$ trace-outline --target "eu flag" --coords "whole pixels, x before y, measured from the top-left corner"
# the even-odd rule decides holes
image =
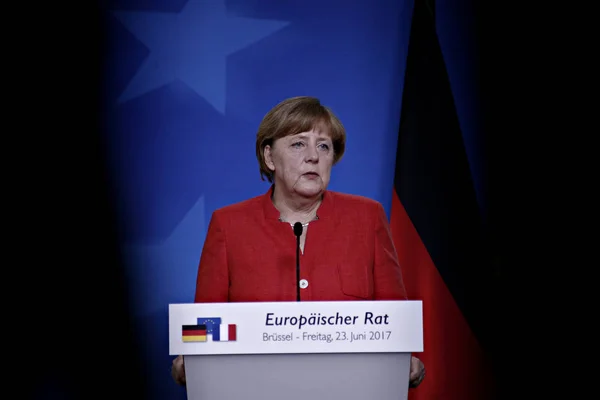
[[[216,325],[220,325],[221,323],[221,318],[213,317],[208,317],[204,318],[198,318],[197,320],[197,324],[200,325],[206,325],[207,333],[208,334],[212,334],[213,332],[213,327]]]

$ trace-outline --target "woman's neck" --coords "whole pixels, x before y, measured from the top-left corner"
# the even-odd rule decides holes
[[[317,215],[317,211],[321,203],[322,195],[320,195],[314,198],[305,198],[298,196],[291,198],[280,193],[275,186],[273,191],[272,200],[274,205],[280,213],[280,220],[291,223],[296,222],[306,223],[315,219]]]

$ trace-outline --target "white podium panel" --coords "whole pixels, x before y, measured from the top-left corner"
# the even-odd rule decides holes
[[[421,301],[369,301],[365,302],[294,302],[169,304],[170,355],[231,354],[319,353],[418,352],[423,351],[422,306]]]
[[[369,301],[365,302],[283,302],[261,303],[202,303],[169,305],[169,349],[171,356],[184,355],[188,396],[190,400],[218,399],[271,400],[280,399],[295,400],[342,399],[347,400],[371,398],[397,400],[407,398],[410,360],[411,352],[423,352],[422,305],[421,301]]]

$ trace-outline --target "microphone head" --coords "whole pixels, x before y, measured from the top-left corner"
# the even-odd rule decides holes
[[[303,231],[303,227],[301,223],[300,222],[296,222],[293,227],[294,233],[295,235],[299,237],[302,233]]]

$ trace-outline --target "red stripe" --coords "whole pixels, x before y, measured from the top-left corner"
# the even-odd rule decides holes
[[[205,330],[199,329],[195,330],[183,330],[182,335],[185,336],[191,336],[206,335],[207,331],[204,329]]]
[[[231,341],[236,341],[236,325],[232,324],[231,324],[229,325],[228,326],[228,340]]]
[[[391,232],[397,251],[409,300],[423,300],[424,352],[414,355],[422,360],[426,368],[426,378],[418,388],[409,391],[409,400],[428,400],[433,399],[456,400],[478,400],[492,398],[490,393],[491,371],[484,361],[484,354],[433,262],[394,190],[391,212]]]

